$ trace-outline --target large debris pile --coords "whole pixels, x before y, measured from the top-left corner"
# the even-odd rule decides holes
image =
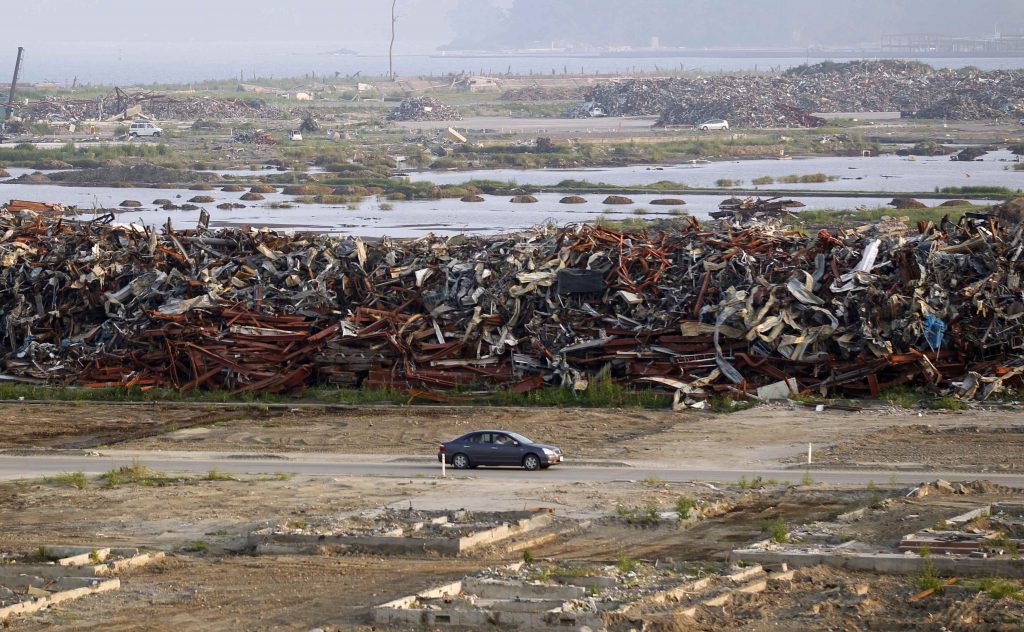
[[[583,91],[580,87],[560,86],[546,86],[536,85],[509,89],[500,95],[499,100],[506,101],[523,102],[577,100],[583,96]]]
[[[262,129],[239,129],[234,132],[233,139],[237,142],[249,144],[266,145],[274,145],[276,142],[271,133]]]
[[[592,89],[585,98],[596,103],[609,115],[660,116],[658,126],[695,125],[712,118],[726,118],[737,127],[806,127],[823,125],[824,120],[811,116],[811,112],[898,111],[909,117],[963,120],[995,118],[1024,112],[1024,72],[935,69],[925,65],[903,62],[879,61],[842,64],[826,63],[794,69],[781,76],[717,76],[700,78],[638,79],[606,83]]]
[[[594,375],[607,374],[620,382],[657,384],[696,398],[714,393],[743,393],[793,377],[800,389],[868,394],[898,383],[947,386],[963,381],[969,393],[987,395],[1020,374],[1024,330],[1022,291],[1024,230],[985,216],[913,233],[866,230],[810,237],[776,227],[723,224],[713,229],[693,221],[665,232],[625,234],[590,225],[540,229],[515,236],[435,238],[371,244],[352,238],[279,234],[269,230],[154,230],[46,218],[25,210],[0,214],[0,368],[7,377],[62,383],[289,391],[314,382],[413,389],[474,385],[529,390],[547,384],[583,388]]]
[[[104,119],[123,114],[136,112],[152,118],[161,120],[232,119],[249,118],[272,119],[289,118],[287,112],[262,100],[256,99],[229,99],[205,97],[178,97],[156,92],[141,92],[129,93],[119,90],[113,94],[93,99],[70,99],[62,97],[47,97],[41,100],[32,102],[20,110],[21,115],[34,120],[94,120],[100,117]]]
[[[458,110],[431,97],[407,98],[388,114],[387,119],[393,121],[457,121],[463,119]]]

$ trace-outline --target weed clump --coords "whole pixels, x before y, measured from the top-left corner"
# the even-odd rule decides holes
[[[88,487],[89,483],[87,478],[83,472],[75,472],[73,473],[64,473],[49,477],[44,478],[44,482],[55,484],[73,486],[80,490],[84,490]]]

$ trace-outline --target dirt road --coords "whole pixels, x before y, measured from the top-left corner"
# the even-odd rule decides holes
[[[764,406],[723,416],[710,413],[628,410],[461,407],[379,407],[336,410],[302,409],[269,410],[260,406],[218,407],[82,404],[12,404],[0,408],[0,449],[35,448],[212,451],[263,454],[281,452],[435,456],[437,443],[482,427],[501,427],[559,446],[575,460],[605,459],[630,462],[640,467],[725,469],[774,468],[806,460],[807,443],[813,444],[814,459],[832,467],[974,470],[1000,472],[1024,471],[1024,461],[1012,455],[1024,454],[1024,433],[1011,429],[1019,427],[1019,412],[1012,408],[964,412],[914,411],[878,406],[859,412],[823,411],[792,404]],[[929,449],[914,458],[921,431],[927,433]]]

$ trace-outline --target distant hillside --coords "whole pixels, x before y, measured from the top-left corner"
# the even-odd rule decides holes
[[[1005,35],[1024,35],[1024,0],[732,0],[727,3],[716,0],[513,0],[512,7],[502,11],[493,0],[461,0],[449,16],[456,35],[452,48],[518,48],[560,46],[648,46],[655,37],[662,46],[759,48],[780,47],[828,47],[879,44],[882,34],[905,33],[932,33],[975,37],[990,36],[998,31]]]

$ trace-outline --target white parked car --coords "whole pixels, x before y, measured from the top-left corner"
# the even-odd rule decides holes
[[[163,129],[147,121],[135,121],[130,125],[128,133],[130,137],[160,137]]]
[[[704,122],[697,127],[702,131],[721,130],[729,130],[730,128],[727,120],[719,119],[713,119]]]

